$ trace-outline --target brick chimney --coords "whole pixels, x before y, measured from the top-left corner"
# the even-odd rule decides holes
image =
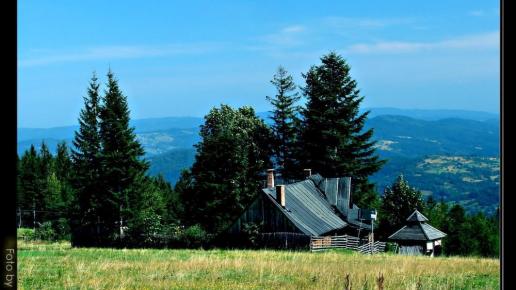
[[[285,185],[277,185],[276,188],[276,199],[281,206],[284,207],[285,207]]]
[[[310,177],[312,175],[311,173],[311,169],[304,169],[304,173],[305,177],[306,178]]]
[[[275,184],[274,179],[274,169],[267,169],[267,188],[274,188]]]

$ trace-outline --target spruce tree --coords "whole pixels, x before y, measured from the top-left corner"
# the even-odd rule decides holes
[[[458,204],[456,204],[450,208],[448,215],[448,219],[446,225],[442,231],[448,234],[444,240],[443,238],[443,249],[447,255],[467,255],[469,246],[465,240],[468,234],[467,231],[467,219],[465,211],[463,207]]]
[[[99,215],[104,219],[110,241],[116,241],[123,233],[123,228],[134,215],[137,204],[140,200],[139,193],[136,189],[138,180],[142,178],[148,168],[147,162],[142,159],[144,152],[143,148],[137,140],[133,128],[129,127],[130,115],[126,97],[122,93],[112,72],[110,70],[107,75],[108,79],[107,86],[100,111],[100,128],[102,175],[104,189]]]
[[[369,207],[376,201],[377,195],[374,191],[374,185],[368,181],[368,176],[378,171],[385,162],[376,155],[374,146],[375,142],[370,140],[373,135],[373,129],[363,130],[368,112],[360,113],[358,108],[365,97],[359,95],[356,81],[351,78],[350,67],[342,57],[333,52],[322,57],[320,65],[311,67],[307,73],[302,75],[307,83],[302,92],[308,98],[306,108],[302,112],[301,134],[300,138],[302,149],[297,159],[303,162],[302,166],[327,177],[351,176],[353,180],[352,184],[353,200],[359,207]]]
[[[20,194],[17,202],[19,207],[23,210],[36,210],[36,198],[42,194],[40,194],[39,173],[39,157],[35,148],[32,144],[29,150],[25,151],[20,161],[19,186]],[[23,221],[23,225],[29,225],[34,226],[33,223],[34,216],[32,216],[28,222]],[[23,220],[27,216],[22,216]],[[39,218],[39,214],[38,216],[35,218]]]
[[[79,130],[75,132],[75,136],[73,142],[74,148],[71,155],[72,161],[73,176],[71,176],[71,181],[75,194],[74,201],[70,207],[71,216],[72,240],[72,245],[92,245],[100,243],[100,235],[102,222],[99,210],[101,200],[104,187],[102,187],[100,154],[101,148],[99,130],[99,120],[100,104],[99,85],[97,77],[93,74],[88,87],[87,96],[83,98],[85,107],[81,110],[79,118]]]
[[[73,177],[72,162],[68,147],[64,141],[57,144],[57,151],[54,162],[55,168],[55,173],[56,177],[60,182],[61,186],[60,191],[60,198],[62,203],[62,207],[61,211],[67,210],[71,204],[74,195],[73,190],[71,185],[71,181]]]
[[[22,207],[25,203],[25,194],[22,187],[21,180],[21,161],[19,156],[17,152],[16,157],[16,210],[19,215],[23,214],[22,213],[21,211]],[[20,226],[20,216],[18,216],[17,221],[17,225]]]
[[[272,144],[273,160],[283,178],[290,179],[298,178],[303,174],[296,159],[296,152],[298,144],[299,114],[301,108],[295,104],[300,98],[297,93],[294,93],[296,86],[291,75],[281,66],[278,69],[271,82],[276,88],[277,92],[275,97],[266,96],[274,108],[272,118],[274,122],[272,125],[272,131],[273,137]]]

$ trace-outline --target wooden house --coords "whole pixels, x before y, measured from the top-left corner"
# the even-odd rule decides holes
[[[398,253],[406,255],[428,255],[430,256],[439,255],[441,251],[441,241],[446,235],[446,234],[428,224],[428,219],[422,214],[416,210],[406,219],[406,225],[387,238],[397,243],[398,245]]]
[[[325,178],[318,174],[312,175],[310,170],[306,170],[306,179],[286,184],[275,185],[274,170],[268,170],[267,179],[267,186],[261,190],[256,199],[250,204],[233,224],[228,231],[233,237],[245,235],[250,227],[254,225],[256,230],[259,231],[259,237],[265,246],[298,247],[308,246],[311,237],[347,234],[364,237],[370,233],[371,226],[358,207],[352,203],[351,190],[351,177]]]

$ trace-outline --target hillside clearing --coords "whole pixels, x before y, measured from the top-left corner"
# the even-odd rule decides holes
[[[83,249],[71,248],[69,243],[30,243],[19,241],[18,248],[19,289],[343,289],[346,274],[350,274],[353,289],[376,289],[376,277],[381,273],[385,276],[384,289],[415,289],[419,280],[423,289],[498,289],[500,284],[499,269],[499,261],[495,259],[477,258],[446,258],[406,257],[387,254],[370,256],[352,252],[337,251],[317,253],[262,250],[195,250],[175,249],[169,250],[147,249]]]

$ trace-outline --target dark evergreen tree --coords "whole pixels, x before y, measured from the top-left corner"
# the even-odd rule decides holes
[[[300,107],[295,104],[300,98],[297,93],[294,93],[296,86],[291,75],[281,66],[278,69],[271,82],[276,88],[277,92],[275,97],[266,96],[275,109],[272,112],[272,119],[274,122],[271,127],[273,136],[272,143],[273,160],[284,179],[293,179],[301,177],[303,173],[296,158],[296,150],[298,150],[299,118]]]
[[[57,151],[54,163],[55,169],[55,175],[57,179],[60,183],[60,198],[62,205],[61,211],[67,211],[72,202],[74,195],[73,189],[71,185],[71,180],[73,179],[72,162],[68,147],[64,141],[59,143],[57,147]]]
[[[100,109],[100,130],[103,191],[99,215],[104,220],[109,240],[113,242],[117,241],[123,233],[123,229],[134,215],[138,206],[137,204],[141,201],[137,183],[142,180],[148,167],[147,162],[142,159],[144,152],[143,148],[136,138],[133,128],[129,126],[130,116],[126,98],[122,93],[112,72],[108,73],[107,89],[103,98],[103,104]]]
[[[379,226],[378,233],[379,237],[385,239],[391,234],[400,229],[404,225],[407,218],[416,209],[421,212],[424,212],[424,205],[421,192],[416,189],[411,187],[401,174],[391,186],[386,188],[382,197],[382,201],[379,212]]]
[[[26,208],[22,206],[26,205],[25,196],[23,190],[21,176],[21,162],[20,158],[18,154],[16,154],[16,209],[18,217],[17,218],[17,226],[21,228],[22,224],[20,224],[21,218],[24,216],[19,216],[23,214],[21,210]]]
[[[47,176],[55,169],[53,157],[48,147],[44,141],[41,144],[40,151],[39,156],[40,154],[40,168],[41,176]]]
[[[462,242],[466,247],[466,253],[478,256],[484,256],[493,257],[497,256],[497,243],[498,241],[496,231],[492,226],[488,218],[481,212],[477,212],[476,214],[467,217],[467,222],[465,226],[464,234]]]
[[[458,204],[453,205],[448,214],[448,221],[445,226],[443,230],[447,235],[443,242],[443,246],[444,252],[448,255],[466,255],[470,252],[465,238],[467,235],[466,219],[466,215],[463,207]]]
[[[23,154],[20,163],[19,185],[20,191],[18,198],[18,206],[23,210],[36,210],[36,197],[41,196],[40,191],[40,175],[39,171],[40,167],[39,162],[39,157],[33,144],[30,148]],[[33,220],[40,217],[37,216],[32,215],[28,222],[22,222],[24,225],[34,227]],[[27,216],[23,215],[22,220]]]
[[[97,77],[94,73],[88,87],[87,97],[84,97],[84,108],[81,110],[79,118],[79,130],[75,132],[75,136],[73,142],[75,149],[72,150],[72,170],[74,174],[71,177],[71,182],[75,193],[74,200],[69,208],[71,215],[72,241],[72,245],[91,245],[100,244],[101,226],[103,222],[100,215],[100,204],[103,198],[104,187],[102,183],[101,156],[101,148],[99,130],[99,123],[100,103],[99,86]]]
[[[157,246],[161,240],[160,237],[164,232],[164,227],[167,223],[166,217],[167,213],[166,194],[157,185],[154,178],[139,174],[136,177],[125,198],[129,201],[125,204],[128,210],[123,213],[124,223],[127,227],[127,231],[124,234],[125,242],[135,246]]]
[[[43,141],[40,148],[39,157],[38,184],[39,191],[38,189],[36,196],[36,210],[41,211],[40,216],[43,222],[55,216],[50,211],[55,211],[54,202],[56,201],[54,188],[55,182],[50,185],[50,179],[54,170],[54,162],[53,157],[48,147],[44,141]]]
[[[181,220],[179,220],[182,215],[184,210],[180,201],[180,198],[178,194],[172,187],[170,183],[166,181],[163,175],[159,174],[158,176],[151,178],[152,181],[157,190],[161,192],[161,196],[162,196],[165,207],[164,216],[163,216],[165,224],[179,224]]]
[[[201,127],[200,134],[203,140],[196,145],[197,153],[191,172],[184,172],[175,189],[181,190],[181,198],[184,202],[185,216],[184,222],[190,225],[199,224],[210,233],[217,233],[227,228],[230,224],[252,200],[263,186],[264,172],[270,165],[270,148],[268,142],[271,138],[269,129],[262,120],[257,117],[253,109],[249,107],[243,107],[235,110],[225,104],[218,108],[213,108],[205,118],[205,122]]]
[[[429,220],[429,224],[441,230],[445,228],[448,221],[449,206],[445,203],[443,199],[439,202],[435,202],[435,200],[430,196],[426,202],[424,208],[423,213]]]
[[[378,199],[373,186],[368,180],[368,176],[378,171],[385,162],[376,155],[374,146],[375,142],[370,140],[374,133],[372,129],[367,130],[363,129],[368,113],[359,113],[359,107],[364,97],[360,96],[356,81],[351,78],[350,67],[342,57],[333,52],[321,58],[322,64],[318,66],[312,66],[304,76],[307,85],[303,88],[304,95],[308,98],[306,108],[302,113],[303,117],[300,140],[303,147],[297,159],[303,162],[302,166],[327,177],[351,176],[353,180],[352,188],[354,201],[359,207],[369,207]]]

